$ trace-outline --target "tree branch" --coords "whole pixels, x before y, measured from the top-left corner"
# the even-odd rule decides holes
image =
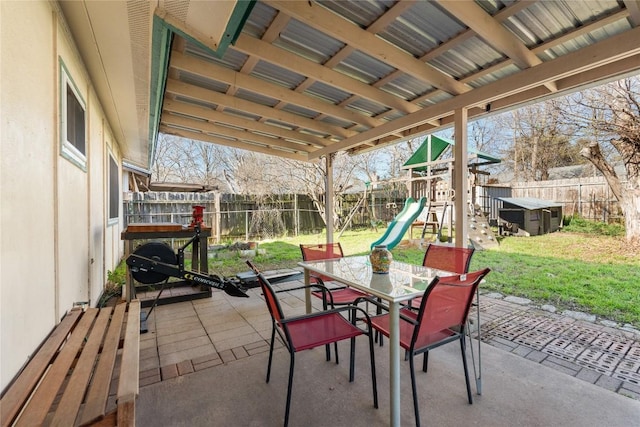
[[[599,144],[596,141],[587,143],[585,147],[581,150],[580,154],[587,159],[603,174],[609,185],[615,197],[618,201],[622,201],[622,189],[620,180],[612,166],[608,163],[602,154]]]

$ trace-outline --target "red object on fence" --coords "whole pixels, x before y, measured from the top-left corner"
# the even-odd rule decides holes
[[[192,206],[193,210],[192,212],[193,218],[191,223],[190,226],[194,226],[198,224],[204,225],[203,224],[203,215],[205,207],[205,206],[198,205],[194,205],[195,206]]]

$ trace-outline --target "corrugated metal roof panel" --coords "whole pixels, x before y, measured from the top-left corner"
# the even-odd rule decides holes
[[[502,68],[489,74],[484,74],[467,82],[468,85],[475,88],[480,87],[486,84],[496,81],[509,75],[517,73],[520,69],[515,64],[511,64]]]
[[[350,103],[347,108],[364,114],[368,116],[376,116],[390,110],[381,104],[364,98],[360,98],[355,101]]]
[[[256,103],[261,105],[270,106],[272,107],[279,103],[279,100],[259,94],[242,89],[238,89],[235,96],[238,98]]]
[[[333,86],[331,86],[322,82],[316,81],[309,87],[305,91],[305,92],[329,102],[333,104],[338,104],[343,101],[349,98],[353,94],[351,94]]]
[[[250,120],[256,121],[261,117],[259,116],[242,111],[230,108],[225,108],[224,112],[227,114],[243,118]]]
[[[187,40],[185,47],[185,53],[206,61],[214,63],[224,67],[239,71],[248,58],[248,56],[238,51],[231,49],[227,49],[223,57],[219,58],[195,44]]]
[[[310,119],[316,118],[320,113],[317,111],[305,108],[292,104],[286,104],[280,109],[283,111],[290,112],[297,115],[307,118],[312,118]],[[349,123],[351,122],[346,122]]]
[[[272,63],[260,60],[255,66],[251,72],[250,75],[290,89],[294,89],[306,80],[306,77],[300,74],[294,72],[289,69],[276,65]]]
[[[217,108],[217,104],[211,103],[209,102],[196,100],[178,95],[175,98],[176,101],[182,102],[190,104],[194,104],[200,106],[208,108],[215,109]]]
[[[182,82],[203,88],[221,93],[225,93],[229,89],[229,85],[218,81],[212,80],[208,78],[182,70],[179,74],[180,78]]]
[[[338,40],[308,26],[295,19],[291,19],[288,24],[279,34],[278,38],[273,44],[317,63],[324,63],[344,47],[344,43]]]
[[[585,35],[581,36],[548,49],[543,53],[538,56],[544,60],[550,60],[559,57],[586,47],[598,41],[606,39],[612,35],[617,34],[630,29],[630,25],[627,19],[623,19],[600,28]]]
[[[401,73],[399,76],[379,88],[406,100],[410,101],[421,95],[431,91],[435,89],[434,86],[430,85],[425,82],[405,73]]]
[[[340,0],[335,1],[318,1],[317,3],[350,20],[362,28],[367,28],[379,17],[395,4],[394,0],[375,1],[371,0],[348,1]]]
[[[374,83],[397,69],[376,59],[366,54],[356,50],[352,53],[340,63],[334,69],[368,84]]]
[[[530,48],[547,41],[558,35],[565,33],[590,22],[602,16],[607,16],[622,9],[621,5],[615,0],[590,0],[588,1],[542,1],[534,3],[506,21],[505,26],[509,29]]]
[[[243,28],[242,32],[257,38],[262,38],[267,29],[277,14],[277,11],[273,8],[262,2],[256,2],[251,13],[247,19]]]
[[[443,91],[437,90],[431,95],[426,99],[417,103],[419,105],[422,107],[427,107],[446,100],[453,98],[453,95]]]
[[[410,53],[418,58],[462,31],[465,27],[444,13],[435,2],[417,2],[383,31],[378,35],[382,38]],[[432,25],[435,21],[439,25]]]

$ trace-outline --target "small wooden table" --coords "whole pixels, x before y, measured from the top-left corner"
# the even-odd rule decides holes
[[[121,234],[121,239],[125,241],[125,260],[135,249],[135,240],[191,239],[195,235],[195,231],[193,227],[184,227],[180,224],[170,223],[131,223]],[[192,249],[192,270],[197,271],[204,274],[208,274],[208,239],[211,235],[211,227],[202,227],[198,238],[193,242]],[[170,297],[162,299],[164,303],[183,301],[187,299],[210,297],[212,293],[211,287],[203,286],[200,294],[190,298],[186,295],[182,295],[175,301]],[[130,271],[126,276],[126,287],[123,297],[128,301],[135,297],[135,283]],[[143,307],[146,306],[143,300]]]

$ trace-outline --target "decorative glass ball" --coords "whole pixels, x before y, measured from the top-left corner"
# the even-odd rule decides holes
[[[393,257],[391,252],[387,249],[386,245],[376,245],[370,255],[370,260],[372,267],[373,273],[378,274],[385,274],[389,273],[389,268]]]

